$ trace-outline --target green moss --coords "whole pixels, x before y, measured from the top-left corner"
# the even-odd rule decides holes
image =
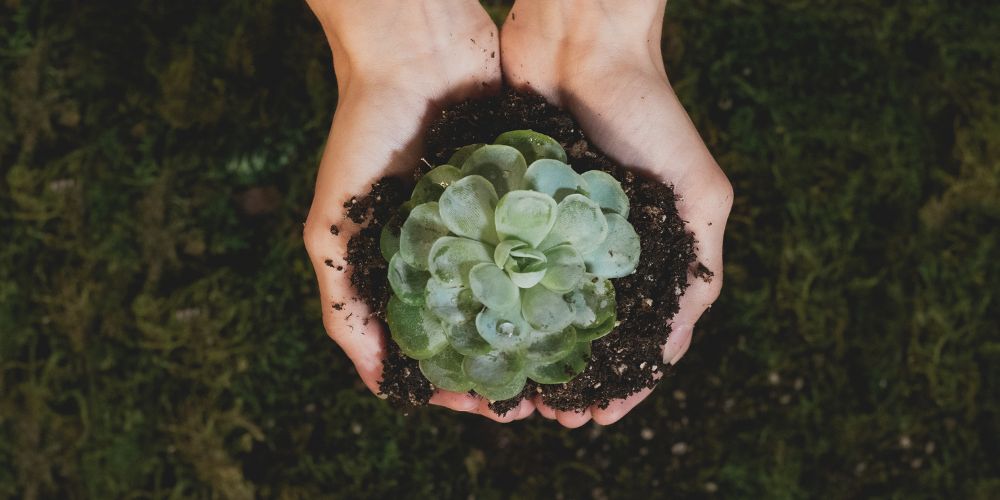
[[[737,197],[727,236],[727,287],[675,375],[629,417],[613,427],[567,431],[540,419],[505,426],[433,408],[402,417],[363,388],[343,354],[323,333],[314,278],[298,235],[336,96],[325,41],[303,2],[83,2],[58,9],[45,2],[5,2],[0,10],[0,498],[91,497],[468,497],[699,497],[711,492],[728,497],[996,497],[1000,491],[1000,400],[1000,298],[995,290],[1000,277],[1000,113],[999,8],[984,1],[956,8],[948,3],[670,1],[665,46],[668,68],[679,95],[735,186]],[[273,202],[250,208],[250,189]],[[495,18],[502,19],[508,4],[488,1]]]

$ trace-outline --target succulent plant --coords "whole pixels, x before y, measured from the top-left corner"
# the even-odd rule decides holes
[[[630,204],[619,182],[607,173],[595,170],[579,174],[568,165],[565,151],[553,138],[526,129],[501,134],[492,145],[474,144],[458,149],[446,164],[433,168],[417,182],[410,200],[402,206],[408,213],[397,235],[387,226],[382,230],[381,251],[389,263],[389,280],[393,293],[386,311],[391,336],[405,355],[418,360],[423,375],[438,388],[461,392],[472,390],[493,401],[512,398],[522,390],[527,378],[543,384],[565,383],[583,371],[590,358],[592,341],[609,333],[616,324],[615,288],[610,280],[633,273],[640,255],[639,237],[627,219]]]

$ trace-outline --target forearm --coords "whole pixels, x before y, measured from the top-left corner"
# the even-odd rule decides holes
[[[483,59],[489,59],[492,53],[495,61],[499,62],[496,28],[476,0],[376,0],[362,1],[340,0],[310,0],[309,4],[322,25],[333,54],[333,62],[342,96],[348,93],[351,87],[393,86],[418,90],[431,84],[428,80],[448,78],[460,83],[463,79],[457,71],[468,71],[467,60],[477,59],[479,68],[489,69]]]
[[[531,29],[544,38],[557,39],[563,44],[591,46],[603,44],[644,44],[648,41],[659,41],[666,0],[517,0],[506,22],[524,24],[518,28]]]

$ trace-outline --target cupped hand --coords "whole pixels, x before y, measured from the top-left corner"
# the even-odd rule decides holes
[[[673,186],[679,196],[678,211],[697,240],[697,259],[714,274],[709,281],[689,274],[687,288],[672,323],[663,352],[664,363],[676,364],[690,346],[694,323],[721,293],[723,265],[723,235],[733,199],[732,186],[706,147],[672,89],[663,64],[660,41],[665,2],[623,2],[611,0],[517,0],[500,33],[503,76],[514,88],[530,89],[545,96],[550,102],[570,109],[591,141],[621,165],[639,169]],[[615,423],[650,394],[650,388],[624,399],[614,401],[605,409],[594,406],[582,412],[556,411],[536,398],[535,405],[543,416],[557,420],[566,427],[579,427],[592,419],[599,424]]]
[[[366,321],[371,311],[350,284],[351,267],[345,261],[348,241],[361,228],[346,218],[344,203],[353,196],[367,193],[373,183],[384,176],[404,173],[415,166],[421,156],[422,135],[433,112],[444,105],[500,89],[499,42],[496,27],[478,3],[472,0],[448,0],[393,2],[349,2],[338,0],[309,0],[309,4],[322,25],[331,48],[339,92],[338,103],[317,176],[315,194],[304,229],[305,244],[319,281],[324,324],[329,336],[347,353],[367,387],[378,395],[386,333],[380,321]],[[528,417],[535,409],[529,400],[501,417],[489,409],[485,400],[465,394],[437,391],[430,402],[460,411],[474,412],[500,422]]]

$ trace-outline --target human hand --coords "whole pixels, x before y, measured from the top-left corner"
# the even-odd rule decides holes
[[[688,286],[670,328],[671,332],[663,350],[664,363],[676,364],[689,347],[695,322],[719,295],[722,284],[722,251],[724,230],[733,200],[732,186],[711,155],[671,88],[663,63],[660,47],[662,24],[666,1],[621,2],[614,0],[517,0],[501,30],[501,58],[504,77],[512,87],[536,91],[553,103],[569,109],[579,121],[588,138],[618,163],[639,169],[673,186],[679,197],[678,211],[697,240],[697,258],[715,274],[709,282],[689,274]],[[592,419],[603,426],[617,421],[649,395],[650,388],[624,399],[614,401],[605,409],[594,406],[583,412],[556,411],[537,399],[534,403],[543,416],[557,420],[566,427],[579,427]]]
[[[378,395],[386,332],[379,321],[365,321],[371,311],[363,301],[351,300],[357,295],[349,281],[351,270],[345,261],[349,239],[361,229],[345,217],[344,202],[359,193],[367,193],[371,185],[384,176],[404,173],[420,160],[422,136],[434,111],[446,104],[500,89],[499,47],[496,26],[475,0],[448,0],[393,2],[310,0],[309,5],[321,23],[331,47],[339,92],[338,103],[318,173],[314,198],[304,229],[305,245],[318,278],[325,327],[330,337],[347,353],[368,388]],[[502,422],[528,417],[535,409],[528,400],[502,417],[490,410],[485,400],[465,394],[437,391],[430,403],[481,415]],[[339,234],[332,234],[331,225],[337,225]],[[332,304],[344,304],[339,311]]]

